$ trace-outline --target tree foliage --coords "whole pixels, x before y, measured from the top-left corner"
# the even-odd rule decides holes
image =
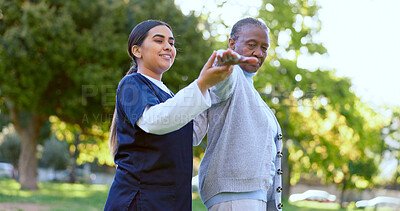
[[[298,60],[300,55],[323,54],[327,52],[321,43],[316,43],[313,38],[318,32],[320,28],[320,23],[317,12],[319,8],[315,1],[309,0],[286,1],[270,0],[264,0],[260,12],[259,17],[264,20],[270,29],[271,41],[271,47],[266,63],[259,72],[256,79],[256,85],[270,106],[276,110],[277,117],[281,121],[287,142],[285,144],[289,153],[288,165],[290,169],[290,184],[295,184],[301,179],[318,179],[323,183],[336,184],[344,190],[351,188],[361,188],[372,187],[372,177],[378,173],[378,158],[382,151],[380,135],[380,130],[383,126],[383,118],[364,103],[352,92],[350,79],[344,78],[337,78],[332,71],[317,70],[313,71],[303,69],[298,67]]]
[[[390,119],[388,123],[382,130],[382,137],[384,141],[384,151],[382,155],[383,159],[394,160],[397,162],[397,167],[393,175],[390,175],[386,172],[380,172],[384,175],[391,180],[390,185],[393,189],[398,190],[400,187],[400,130],[400,107],[393,107],[391,108],[385,108],[385,110],[390,112]]]

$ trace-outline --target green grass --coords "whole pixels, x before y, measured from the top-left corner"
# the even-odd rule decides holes
[[[20,186],[15,180],[0,178],[0,203],[26,203],[42,205],[50,207],[50,210],[65,211],[75,210],[78,211],[88,211],[103,210],[104,205],[109,191],[109,186],[103,185],[76,184],[62,183],[39,183],[39,190],[35,191],[19,190]],[[284,200],[284,211],[298,211],[337,210],[341,211],[350,210],[360,210],[355,208],[354,203],[350,204],[349,209],[340,209],[338,203],[322,203],[307,201],[298,202],[291,204]],[[207,210],[199,198],[197,193],[193,200],[193,211],[205,211]],[[389,209],[377,209],[380,210],[391,210]]]
[[[192,207],[193,211],[207,211],[206,207],[203,204],[201,200],[202,199],[196,198],[198,199],[193,199],[192,202]]]
[[[19,203],[30,203],[50,206],[52,210],[64,211],[71,210],[82,211],[103,210],[109,187],[105,185],[72,184],[66,183],[39,183],[39,190],[37,191],[19,190],[20,186],[15,180],[7,179],[0,179],[0,203],[6,202]]]

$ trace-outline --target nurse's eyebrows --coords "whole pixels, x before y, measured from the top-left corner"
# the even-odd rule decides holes
[[[154,34],[152,38],[157,37],[165,38],[165,36],[160,34],[155,34],[155,36]],[[168,38],[174,40],[174,38],[172,37],[170,37]]]

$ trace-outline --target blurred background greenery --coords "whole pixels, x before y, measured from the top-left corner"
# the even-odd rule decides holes
[[[127,38],[132,28],[138,23],[147,19],[161,19],[172,26],[178,52],[174,65],[163,77],[163,81],[174,93],[196,79],[203,65],[213,50],[227,47],[227,42],[220,39],[216,25],[231,29],[220,19],[211,18],[212,11],[184,14],[173,0],[95,0],[91,1],[79,0],[68,1],[50,0],[0,0],[0,161],[10,164],[13,169],[9,175],[16,180],[0,180],[0,202],[23,202],[39,204],[51,204],[57,200],[76,209],[102,209],[107,195],[110,179],[97,182],[102,174],[111,176],[115,170],[108,148],[108,132],[115,103],[115,92],[119,81],[129,69],[130,61],[126,52]],[[400,107],[382,106],[385,115],[371,108],[369,104],[361,101],[351,89],[352,81],[347,78],[335,76],[334,70],[309,70],[298,67],[297,58],[301,55],[327,54],[327,50],[312,38],[320,31],[321,23],[316,14],[320,8],[314,0],[263,0],[256,16],[269,26],[271,45],[267,59],[255,78],[255,86],[279,119],[284,132],[284,196],[287,201],[290,195],[310,189],[323,189],[337,196],[336,205],[325,209],[354,208],[354,202],[387,193],[400,194],[400,167],[390,173],[382,171],[381,164],[388,155],[400,163],[399,145],[400,141]],[[200,146],[194,148],[194,176],[196,174],[207,143],[205,139]],[[305,200],[306,205],[299,203],[287,204],[286,210],[312,210],[310,202]],[[205,208],[194,192],[194,207],[198,210]],[[78,197],[82,199],[81,206],[64,196]],[[277,42],[282,34],[290,36],[287,42]],[[215,1],[216,7],[222,7],[227,1]],[[103,183],[107,185],[89,186],[88,183]],[[314,24],[303,24],[308,17]],[[56,192],[63,196],[53,200]],[[45,183],[52,179],[57,183]]]

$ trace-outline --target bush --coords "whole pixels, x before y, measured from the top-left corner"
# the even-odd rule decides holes
[[[3,140],[0,140],[1,145],[0,146],[0,153],[2,158],[7,162],[11,163],[13,167],[12,174],[13,175],[11,175],[13,179],[17,179],[18,171],[18,164],[21,148],[21,141],[17,134],[15,133],[7,133],[6,135],[5,133]]]
[[[20,154],[21,146],[21,141],[17,134],[15,133],[9,133],[5,135],[1,145],[0,146],[0,153],[3,158],[8,162],[14,165],[17,165]]]
[[[66,169],[70,162],[70,155],[67,147],[65,143],[62,142],[55,138],[51,138],[47,140],[46,140],[44,145],[43,154],[42,152],[41,162],[47,167],[53,168],[55,170],[62,170]]]

